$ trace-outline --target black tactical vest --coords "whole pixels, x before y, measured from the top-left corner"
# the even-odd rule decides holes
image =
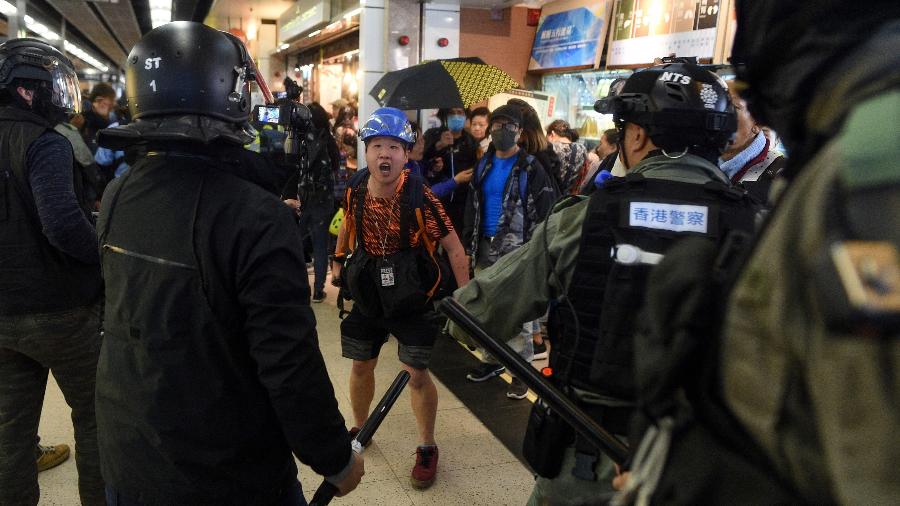
[[[718,182],[694,184],[645,177],[635,174],[622,179],[608,181],[602,190],[592,194],[583,226],[579,254],[567,297],[571,305],[561,301],[552,317],[555,337],[550,360],[555,375],[568,384],[585,391],[629,401],[634,399],[633,338],[644,299],[646,282],[653,265],[646,263],[623,263],[625,255],[616,260],[613,256],[617,250],[624,252],[623,245],[634,246],[647,253],[662,254],[677,240],[688,235],[703,236],[720,243],[730,229],[752,230],[757,208],[745,192]]]
[[[2,107],[0,111],[0,204],[0,314],[7,315],[50,312],[88,305],[97,301],[102,288],[99,266],[84,264],[52,246],[44,234],[30,185],[29,169],[26,165],[27,150],[32,143],[45,132],[54,132],[43,118],[30,112],[11,107]],[[76,197],[87,217],[91,219],[90,210],[85,207],[83,180],[73,167],[60,168],[72,174]]]

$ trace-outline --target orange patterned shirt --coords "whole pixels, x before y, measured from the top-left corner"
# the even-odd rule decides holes
[[[370,254],[376,256],[389,255],[400,250],[400,217],[403,189],[407,183],[409,171],[404,169],[399,180],[397,191],[393,197],[385,198],[374,197],[367,192],[365,196],[365,205],[363,213],[363,237],[365,250]],[[453,231],[453,226],[440,201],[426,185],[424,189],[423,216],[426,233],[436,243]],[[346,198],[346,212],[344,220],[348,231],[356,233],[355,214],[354,209],[359,197],[348,187]],[[418,222],[411,222],[410,227],[410,247],[417,247],[419,242],[415,235],[419,228]]]

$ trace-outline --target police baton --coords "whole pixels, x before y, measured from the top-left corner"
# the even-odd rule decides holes
[[[446,297],[438,305],[438,309],[460,327],[532,390],[555,412],[592,446],[606,454],[610,459],[619,464],[624,463],[628,455],[628,447],[599,425],[579,408],[563,393],[551,383],[540,375],[536,370],[517,353],[505,343],[494,339],[485,332],[481,323],[457,301],[451,297]]]
[[[396,401],[399,397],[410,378],[410,374],[404,370],[399,373],[383,397],[376,406],[355,437],[351,442],[351,449],[358,454],[362,453]],[[337,487],[324,479],[308,506],[324,506],[330,503],[338,491]]]

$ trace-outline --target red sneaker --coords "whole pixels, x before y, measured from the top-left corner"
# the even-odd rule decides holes
[[[416,463],[412,470],[410,482],[412,486],[417,489],[427,489],[433,484],[435,480],[439,454],[437,445],[431,445],[429,446],[419,446],[416,451]]]

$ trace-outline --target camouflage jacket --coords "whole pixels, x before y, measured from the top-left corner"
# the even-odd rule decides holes
[[[551,178],[535,158],[520,150],[510,175],[506,182],[503,196],[502,211],[495,234],[490,243],[489,259],[492,263],[502,256],[516,249],[529,240],[536,226],[548,216],[554,203],[559,195]],[[463,244],[468,245],[467,250],[474,262],[478,256],[479,240],[482,235],[482,216],[483,194],[482,183],[491,170],[495,151],[492,146],[478,164],[471,182],[467,200],[463,234]]]
[[[567,143],[559,142],[550,143],[561,162],[557,176],[561,192],[566,195],[573,195],[578,193],[587,170],[587,151],[584,145],[573,142]]]

